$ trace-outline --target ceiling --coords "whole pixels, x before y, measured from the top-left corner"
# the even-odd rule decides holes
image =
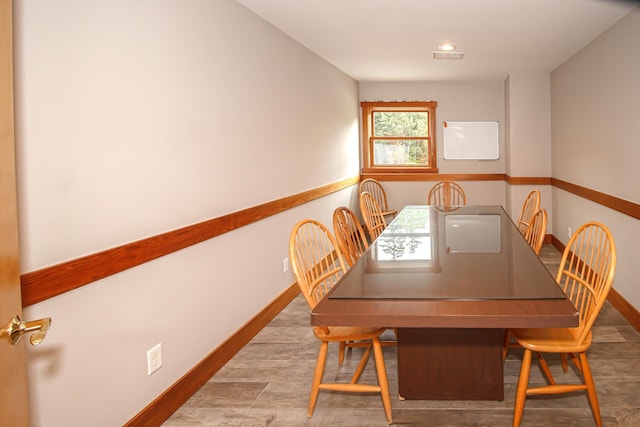
[[[505,79],[510,73],[536,71],[551,71],[591,41],[638,5],[638,1],[624,0],[235,0],[358,81],[439,81]],[[433,53],[443,41],[453,43],[465,56],[460,60],[433,60]]]

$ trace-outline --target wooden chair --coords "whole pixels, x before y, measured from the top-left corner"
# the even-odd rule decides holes
[[[334,233],[340,250],[347,263],[350,267],[356,262],[369,246],[366,235],[359,221],[351,210],[346,207],[338,207],[333,214],[333,223]]]
[[[523,204],[520,215],[516,224],[522,235],[525,235],[533,217],[540,208],[540,192],[537,190],[532,190],[528,195]]]
[[[313,378],[308,409],[308,417],[312,416],[320,390],[361,393],[366,392],[375,392],[380,394],[388,423],[392,422],[391,402],[380,336],[386,328],[338,326],[313,326],[314,335],[321,341],[320,349]],[[312,310],[347,270],[337,249],[337,242],[326,227],[315,219],[305,219],[296,224],[291,232],[289,244],[289,252],[292,268],[302,293]],[[349,383],[322,383],[329,342],[340,343],[353,341],[363,343],[365,351]],[[373,348],[374,356],[379,385],[363,384],[358,383]]]
[[[360,194],[360,209],[371,241],[375,240],[382,232],[386,228],[387,224],[383,213],[374,197],[369,193],[365,191]]]
[[[539,209],[532,218],[528,228],[525,234],[525,238],[528,242],[536,254],[539,254],[543,244],[546,231],[547,223],[547,213],[545,209]]]
[[[360,182],[359,187],[359,194],[365,191],[371,194],[377,202],[385,218],[390,217],[389,219],[393,219],[397,213],[397,210],[393,210],[389,209],[387,199],[386,193],[383,187],[380,182],[372,178],[368,178]]]
[[[580,227],[569,241],[563,253],[556,280],[579,312],[579,326],[574,328],[520,329],[511,329],[510,333],[516,338],[518,345],[524,348],[524,353],[517,390],[513,422],[513,426],[519,426],[522,418],[526,397],[531,395],[564,393],[582,390],[586,390],[596,424],[602,426],[597,394],[586,354],[592,342],[591,329],[605,301],[611,287],[615,272],[616,260],[616,250],[613,238],[609,230],[602,223],[590,222]],[[562,355],[568,355],[581,374],[584,381],[579,383],[557,384],[551,373],[542,353],[558,353]],[[550,385],[528,388],[531,360],[533,352],[537,354],[541,368]],[[566,373],[566,366],[563,362],[563,368]]]
[[[451,181],[442,181],[435,184],[430,190],[428,194],[428,204],[448,208],[466,205],[466,196],[464,191],[458,183]]]

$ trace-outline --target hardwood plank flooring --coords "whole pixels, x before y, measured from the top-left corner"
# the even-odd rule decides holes
[[[356,395],[321,391],[313,417],[307,418],[309,391],[319,345],[310,328],[308,306],[300,295],[287,307],[177,411],[163,425],[167,427],[208,426],[387,426],[379,394]],[[608,302],[604,307],[593,329],[594,341],[588,355],[595,380],[604,426],[640,426],[640,334]],[[385,347],[384,351],[392,398],[393,426],[510,426],[522,351],[511,350],[504,365],[505,387],[505,401],[398,401],[396,347]],[[582,392],[563,396],[527,398],[522,426],[588,426],[595,425],[586,395]],[[324,376],[347,379],[359,360],[360,350],[355,349],[348,353],[342,369],[337,366],[337,346],[330,349]],[[545,244],[540,257],[554,276],[561,256],[553,246]],[[559,379],[578,379],[574,370],[563,374],[558,358],[549,357],[552,373]],[[371,359],[363,375],[363,381],[376,381],[374,363]],[[544,379],[537,366],[532,366],[530,383],[543,383]]]

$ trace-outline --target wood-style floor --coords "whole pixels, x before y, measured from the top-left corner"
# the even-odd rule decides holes
[[[356,395],[321,391],[313,417],[307,418],[309,390],[319,345],[310,328],[308,307],[300,295],[288,306],[222,369],[164,423],[165,427],[202,426],[387,426],[379,394]],[[594,341],[588,355],[592,369],[605,426],[640,426],[640,334],[607,302],[593,329]],[[402,426],[510,426],[522,351],[511,350],[504,365],[505,383],[505,401],[398,401],[396,347],[384,347],[392,399],[393,425]],[[580,392],[558,397],[531,397],[527,399],[522,426],[595,426],[586,395]],[[342,369],[337,366],[337,348],[332,348],[328,358],[324,376],[347,378],[357,364],[360,349],[348,354]],[[540,257],[554,275],[561,255],[551,245],[544,245]],[[577,379],[575,369],[563,374],[558,359],[549,358],[552,372],[558,379]],[[363,380],[376,381],[373,358],[363,374]],[[531,369],[531,383],[545,381],[535,365]]]

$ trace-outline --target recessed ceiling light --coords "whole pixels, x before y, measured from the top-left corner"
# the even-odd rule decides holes
[[[455,45],[448,43],[444,43],[438,46],[439,51],[440,50],[445,51],[454,51],[456,47]]]

